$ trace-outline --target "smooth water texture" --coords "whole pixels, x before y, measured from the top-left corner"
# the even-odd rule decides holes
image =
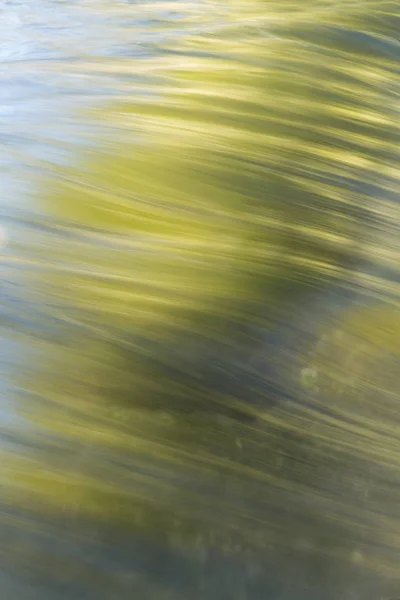
[[[112,1],[98,0],[4,0],[0,9],[0,220],[1,269],[0,424],[0,596],[12,600],[117,599],[224,600],[386,600],[400,595],[400,352],[399,5],[381,0]]]

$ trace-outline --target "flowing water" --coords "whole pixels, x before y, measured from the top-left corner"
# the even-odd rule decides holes
[[[135,0],[3,0],[0,10],[0,239],[1,247],[0,596],[12,600],[116,599],[225,600],[383,600],[400,595],[400,250],[399,165],[400,79],[399,4],[383,0]]]

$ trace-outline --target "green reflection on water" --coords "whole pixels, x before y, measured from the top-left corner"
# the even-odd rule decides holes
[[[304,9],[296,2],[281,7],[269,2],[236,6],[222,31],[191,36],[169,46],[163,58],[147,58],[145,67],[162,75],[163,83],[156,98],[138,97],[109,106],[95,115],[101,122],[126,130],[115,140],[77,158],[75,167],[55,170],[44,184],[40,209],[54,231],[31,248],[32,289],[41,296],[50,316],[60,318],[59,339],[33,338],[35,357],[19,384],[30,396],[20,407],[38,429],[25,443],[35,451],[7,456],[5,502],[43,516],[56,518],[79,530],[94,522],[101,528],[141,532],[183,552],[203,567],[214,547],[261,570],[276,570],[278,579],[293,578],[293,587],[335,598],[350,597],[370,571],[395,582],[398,577],[399,534],[398,291],[398,137],[397,46],[387,38],[399,12],[394,4],[361,2],[312,2]],[[347,294],[347,309],[329,305],[332,292],[337,299]],[[246,586],[231,598],[251,598]],[[164,596],[155,586],[151,597]]]

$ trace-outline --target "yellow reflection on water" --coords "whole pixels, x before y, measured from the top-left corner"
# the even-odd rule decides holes
[[[133,580],[116,574],[109,584],[120,598],[144,589],[148,597],[251,598],[270,593],[275,584],[285,598],[373,598],[398,584],[400,543],[399,496],[399,328],[398,87],[396,66],[399,52],[389,24],[399,18],[396,5],[363,0],[357,3],[316,1],[308,3],[253,2],[221,10],[225,22],[216,29],[212,3],[209,9],[212,26],[165,43],[162,56],[120,62],[119,74],[148,75],[148,95],[132,88],[132,94],[94,113],[95,118],[113,133],[91,151],[78,153],[73,167],[48,169],[40,192],[38,221],[49,227],[32,238],[28,263],[30,292],[40,299],[52,333],[24,338],[32,355],[18,379],[19,409],[29,423],[19,450],[3,454],[4,504],[100,541],[112,530],[119,541],[140,536],[188,560],[205,587],[194,577],[185,589],[179,578],[159,585],[140,573]],[[212,553],[245,566],[239,587],[217,575],[220,587],[210,591]],[[66,579],[79,579],[76,571],[66,571]]]

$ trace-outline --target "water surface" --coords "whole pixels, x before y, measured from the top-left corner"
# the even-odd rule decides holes
[[[341,599],[380,600],[400,594],[399,283],[399,10],[395,3],[380,1],[242,2],[145,2],[66,1],[12,2],[2,4],[0,19],[0,221],[2,225],[1,368],[1,590],[6,598],[151,598],[241,600]]]

